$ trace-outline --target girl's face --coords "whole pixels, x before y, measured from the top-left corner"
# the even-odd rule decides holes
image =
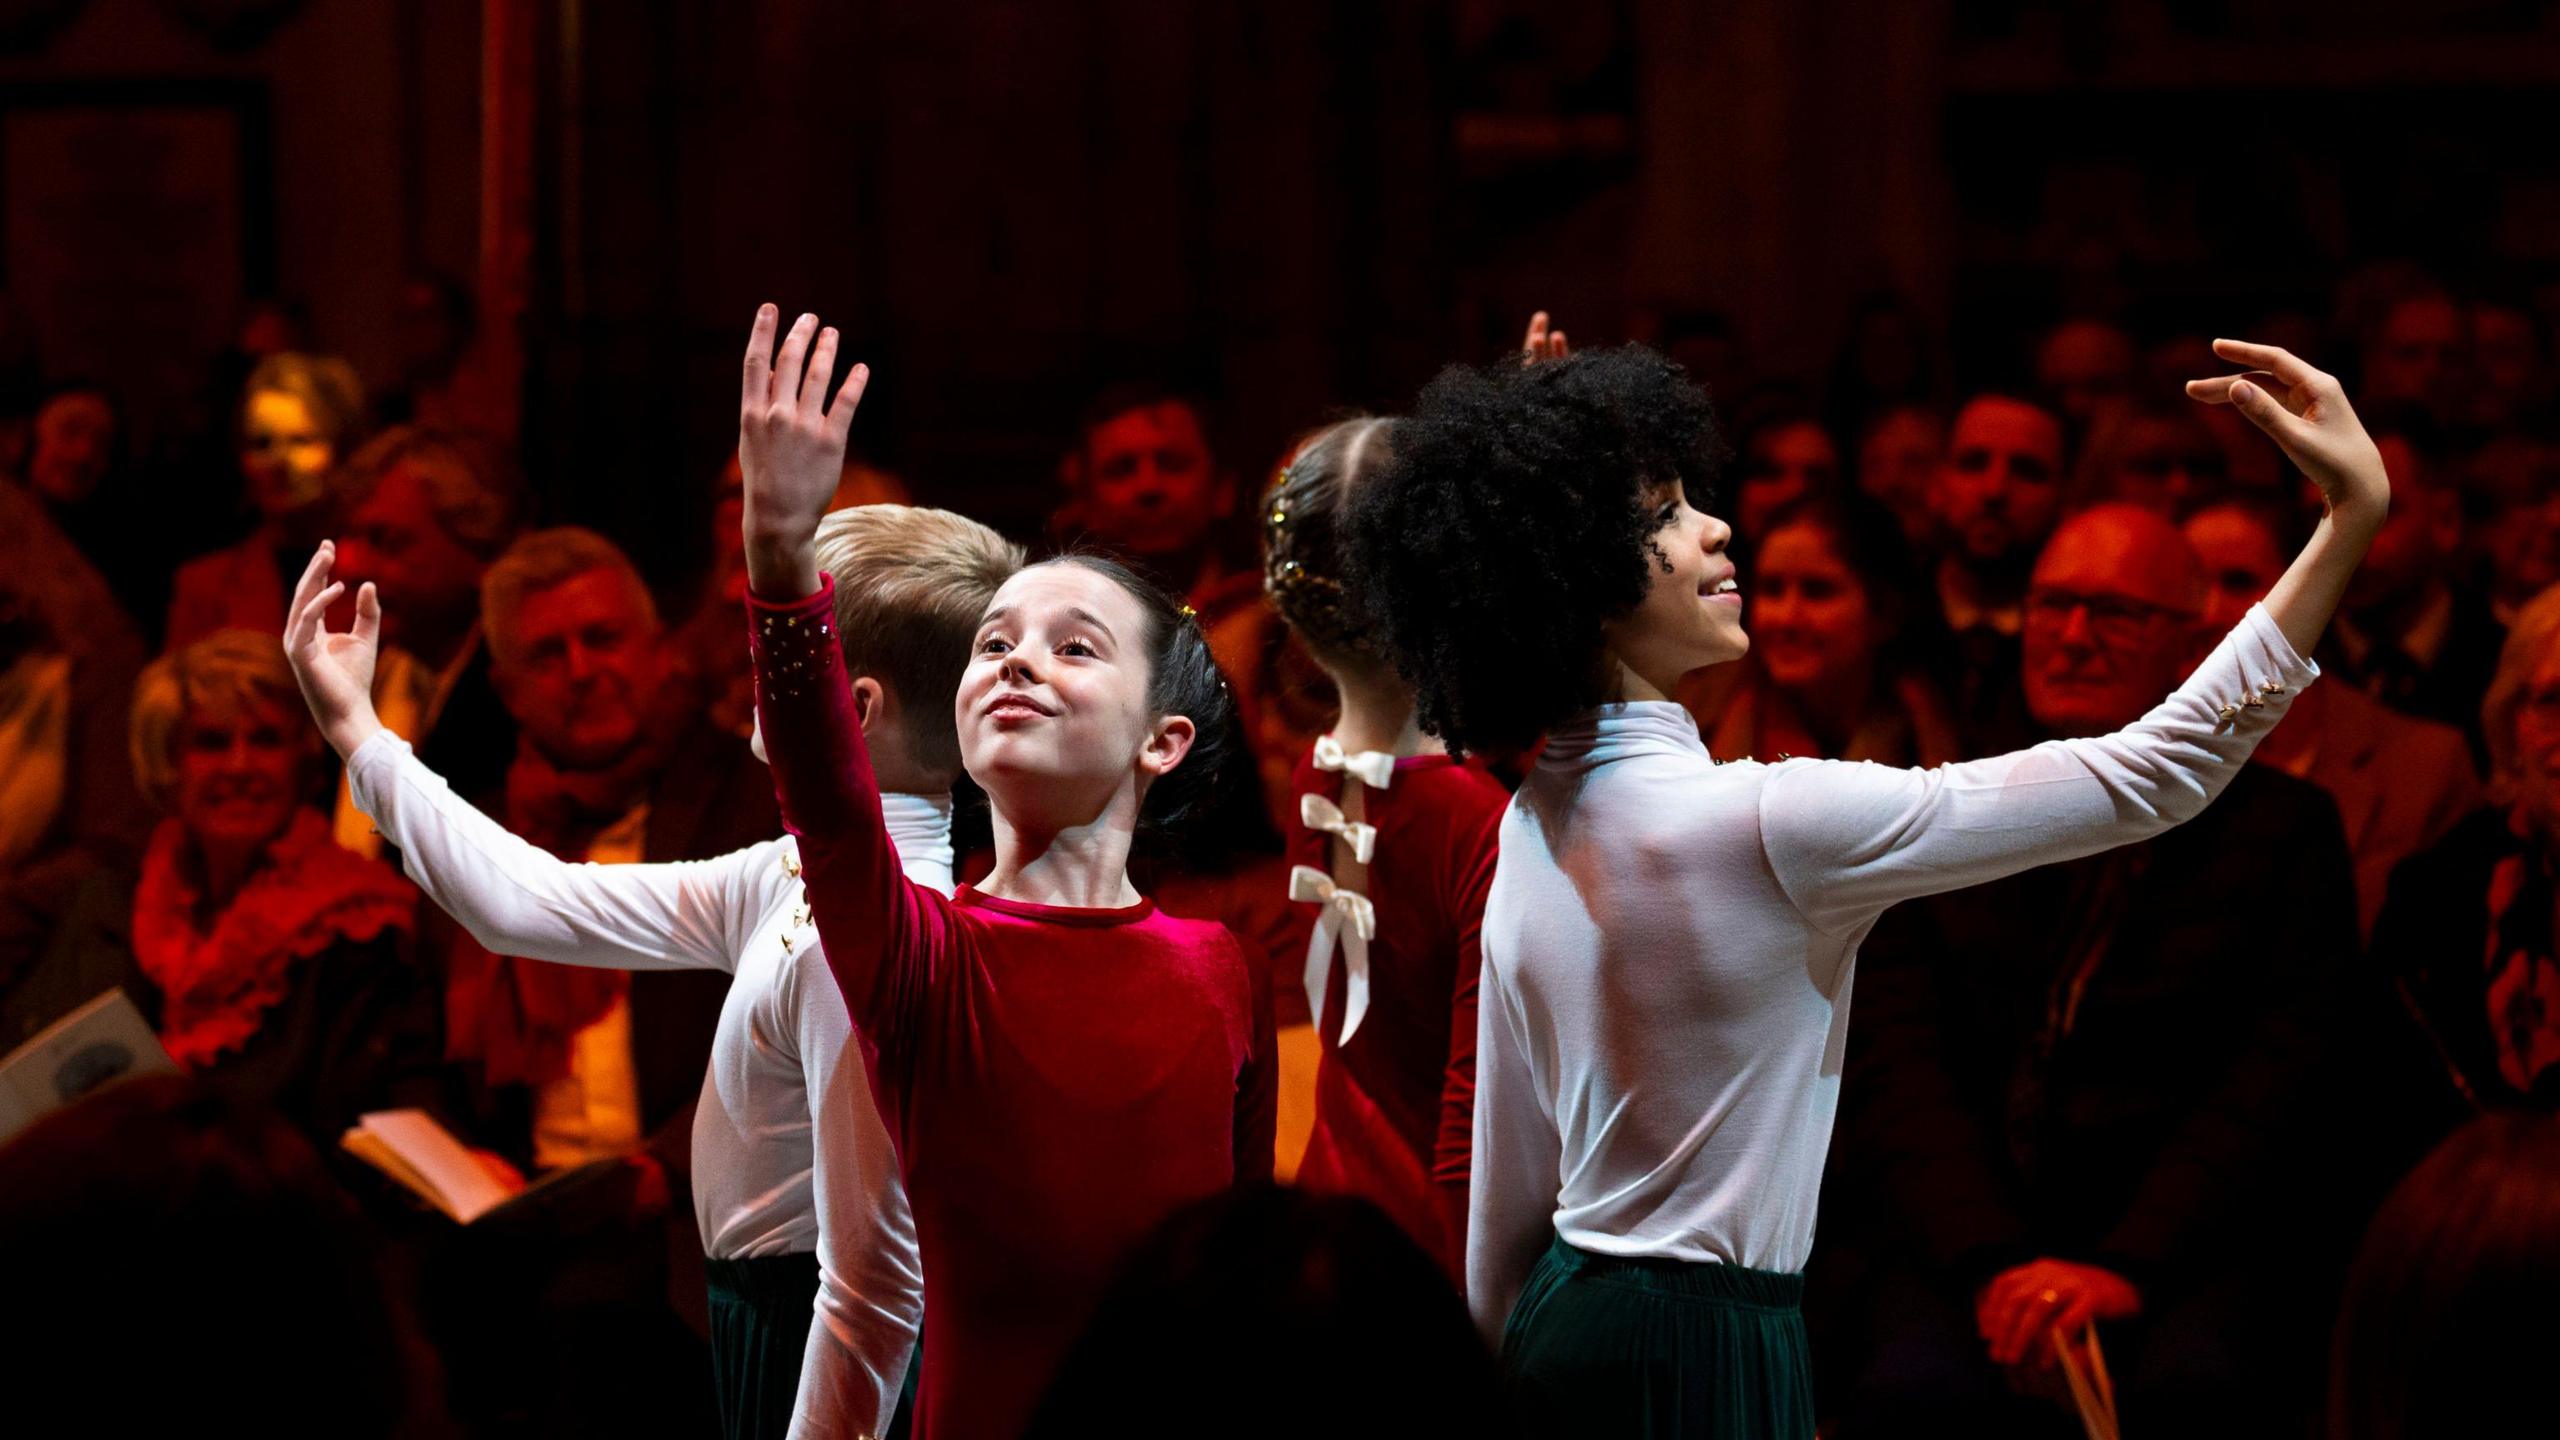
[[[251,501],[261,515],[272,518],[300,510],[322,499],[324,481],[335,459],[334,446],[303,399],[282,391],[259,391],[249,396],[243,414],[240,457]]]
[[[1146,785],[1181,762],[1194,732],[1188,718],[1156,716],[1147,698],[1151,677],[1150,619],[1140,603],[1111,578],[1074,562],[1052,562],[1019,571],[999,590],[981,625],[954,707],[964,764],[1001,814],[1020,823],[1085,824],[1125,797],[1131,824]]]
[[[192,707],[175,734],[175,812],[190,836],[204,849],[233,852],[256,851],[283,831],[297,807],[307,742],[304,717],[277,701],[254,699],[241,704]]]
[[[1802,690],[1846,678],[1869,669],[1882,638],[1864,586],[1837,552],[1829,534],[1817,525],[1791,524],[1768,535],[1757,555],[1750,615],[1758,658],[1773,683],[1783,690]]]
[[[1605,643],[1621,663],[1666,696],[1672,693],[1685,673],[1740,658],[1751,647],[1742,625],[1742,600],[1733,563],[1725,554],[1733,533],[1728,525],[1691,507],[1678,483],[1651,486],[1644,498],[1657,522],[1646,557],[1652,585],[1637,608],[1603,626]]]

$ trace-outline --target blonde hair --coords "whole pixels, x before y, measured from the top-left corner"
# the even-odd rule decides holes
[[[463,547],[484,561],[506,549],[523,521],[523,484],[515,467],[502,451],[476,432],[440,426],[396,426],[373,438],[335,470],[330,481],[342,511],[350,511],[373,493],[393,466],[408,461],[427,461],[420,469],[437,522]]]
[[[364,437],[365,401],[361,378],[349,362],[335,356],[287,352],[268,356],[253,369],[241,392],[241,411],[245,415],[249,398],[261,393],[279,393],[294,397],[306,407],[313,421],[341,456]]]
[[[818,567],[833,577],[836,627],[850,675],[870,675],[896,694],[912,757],[936,775],[956,775],[962,766],[952,704],[970,657],[972,639],[998,588],[1026,563],[1024,550],[981,523],[944,510],[883,504],[851,507],[823,517],[815,534]]]
[[[165,810],[173,804],[177,775],[175,743],[189,715],[202,707],[244,707],[262,702],[280,705],[298,722],[303,711],[296,682],[276,635],[234,628],[221,630],[152,662],[136,681],[130,713],[129,750],[137,786],[149,801]],[[317,733],[304,725],[304,738],[316,747]]]
[[[2500,651],[2498,664],[2483,701],[2481,713],[2483,733],[2490,755],[2490,784],[2494,799],[2513,801],[2512,789],[2519,776],[2515,730],[2518,714],[2531,689],[2535,672],[2560,639],[2560,584],[2541,592],[2519,609]]]
[[[603,536],[582,527],[564,526],[531,532],[521,537],[490,565],[480,581],[482,629],[494,664],[508,668],[518,661],[512,626],[526,598],[592,572],[609,572],[622,578],[633,594],[649,629],[656,632],[660,623],[655,601],[644,580],[624,553]]]

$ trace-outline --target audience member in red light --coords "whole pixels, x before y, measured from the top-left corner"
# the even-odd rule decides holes
[[[2552,378],[2546,370],[2548,348],[2539,322],[2528,308],[2509,299],[2475,299],[2468,308],[2474,382],[2466,421],[2493,430],[2517,424],[2549,404]]]
[[[2369,936],[2383,906],[2391,874],[2402,860],[2433,845],[2478,805],[2481,791],[2464,736],[2451,726],[2400,715],[2347,685],[2312,686],[2253,755],[2253,760],[2322,786],[2337,804],[2355,866],[2360,932]],[[2281,574],[2288,534],[2297,527],[2284,525],[2267,505],[2226,501],[2196,512],[2182,528],[2207,572],[2207,628],[2228,626],[2267,593]]]
[[[364,437],[366,422],[364,391],[354,369],[339,358],[286,352],[261,360],[244,387],[238,422],[238,458],[247,500],[256,517],[255,529],[237,545],[193,559],[177,570],[163,644],[172,651],[225,627],[281,633],[290,577],[299,573],[299,559],[325,534],[334,516],[328,482],[332,470]]]
[[[2126,1413],[2139,1425],[2272,1424],[2307,1409],[2321,1270],[2354,1218],[2309,1134],[2332,1036],[2328,1014],[2356,956],[2348,854],[2330,803],[2314,786],[2250,765],[2198,819],[2157,838],[1924,902],[1886,916],[1863,953],[1858,1008],[1866,1042],[1844,1087],[1842,1161],[1825,1203],[1826,1224],[1857,1254],[1865,1243],[1894,1258],[1869,1280],[1846,1435],[1914,1431],[1992,1435],[2041,1433],[2063,1391],[2046,1337],[2099,1322]],[[2202,567],[2168,521],[2118,504],[2067,520],[2045,550],[2028,593],[2024,688],[2033,718],[2054,736],[2100,735],[2129,723],[2189,666],[2206,636]],[[2286,917],[2280,945],[2264,933],[2272,915]]]
[[[2509,631],[2481,715],[2491,758],[2489,804],[2396,872],[2372,942],[2375,960],[2403,989],[2428,1050],[2440,1061],[2426,1083],[2418,1125],[2428,1138],[2442,1134],[2462,1108],[2525,1104],[2548,1110],[2560,1105],[2560,947],[2554,941],[2555,874],[2560,874],[2560,587],[2528,602]]]
[[[1831,495],[1838,490],[1843,467],[1838,445],[1808,411],[1780,409],[1760,419],[1745,434],[1738,452],[1734,523],[1739,544],[1757,546],[1770,517],[1779,509],[1812,498]]]
[[[1817,499],[1782,508],[1772,517],[1745,576],[1748,618],[1754,642],[1740,685],[1705,729],[1710,751],[1720,759],[1798,757],[1867,760],[1894,766],[1934,766],[1960,758],[1960,743],[1948,709],[1918,661],[1927,653],[1911,632],[1927,620],[1892,516],[1859,500]]]
[[[1950,697],[1968,754],[2000,753],[2017,748],[2033,734],[2020,706],[2017,678],[2023,595],[2029,568],[2060,512],[2064,462],[2062,422],[2055,413],[2025,399],[1986,393],[1967,402],[1954,417],[1945,454],[1933,478],[1932,507],[1945,545],[1934,582],[1941,616],[1957,656]]]
[[[384,602],[383,654],[376,680],[376,701],[385,723],[411,739],[429,765],[469,795],[495,788],[516,748],[515,730],[494,689],[481,623],[481,585],[484,572],[522,526],[526,507],[521,478],[508,458],[470,432],[397,426],[374,438],[341,467],[331,482],[344,515],[336,569],[351,589],[371,581]],[[342,795],[335,820],[340,843],[369,854],[378,845],[370,826]]]
[[[1268,984],[1218,926],[1166,917],[1134,890],[1125,861],[1140,826],[1177,825],[1206,795],[1214,750],[1232,742],[1230,705],[1199,630],[1171,598],[1112,561],[1078,556],[1029,567],[1004,584],[982,624],[955,703],[964,768],[989,795],[997,851],[994,871],[948,899],[901,876],[838,646],[832,641],[831,585],[819,571],[812,536],[840,477],[849,428],[870,371],[856,363],[828,406],[838,335],[803,314],[774,353],[778,313],[759,309],[742,370],[741,443],[759,720],[828,961],[850,1008],[916,1216],[930,1318],[915,1428],[926,1438],[1015,1436],[1120,1265],[1162,1220],[1189,1203],[1268,1179],[1272,1158],[1272,1028]]]
[[[2516,612],[2537,593],[2560,581],[2560,445],[2522,435],[2511,435],[2474,454],[2468,469],[2464,507],[2469,537],[2466,547],[2483,575],[2489,609],[2500,624],[2511,623]]]
[[[2062,322],[2047,333],[2036,349],[2034,372],[2038,391],[2052,397],[2059,413],[2079,434],[2086,434],[2137,393],[2137,353],[2131,337],[2115,325],[2100,320],[2084,319]]]
[[[2228,489],[2227,463],[2221,445],[2192,405],[2127,397],[2106,411],[2091,427],[2076,471],[2074,491],[2084,505],[2116,501],[2134,504],[2175,522]]]
[[[389,1281],[377,1243],[321,1160],[336,1138],[317,1146],[270,1109],[197,1077],[157,1076],[112,1084],[44,1118],[0,1148],[0,1265],[15,1296],[43,1298],[43,1322],[12,1327],[13,1423],[44,1430],[145,1435],[228,1434],[432,1437],[450,1433],[437,1364],[419,1338],[403,1292]],[[208,1317],[152,1345],[146,1364],[130,1346],[101,1339],[132,1332],[138,1295],[187,1295]]]
[[[1315,1117],[1296,1183],[1318,1191],[1359,1196],[1379,1206],[1456,1281],[1463,1275],[1483,905],[1495,864],[1495,835],[1509,792],[1480,768],[1456,761],[1415,723],[1413,694],[1380,653],[1362,599],[1344,585],[1340,534],[1350,494],[1390,460],[1395,421],[1367,416],[1327,426],[1300,444],[1265,501],[1264,581],[1275,609],[1328,673],[1342,699],[1339,717],[1296,765],[1288,893],[1314,907],[1315,929],[1303,954],[1278,957],[1301,968],[1321,1056],[1315,1079]]]
[[[2362,341],[2360,395],[2375,412],[2385,414],[2397,407],[2417,407],[2441,425],[2467,420],[2471,404],[2471,341],[2468,318],[2461,304],[2451,294],[2428,283],[2387,303]]]
[[[1930,492],[1945,449],[1946,429],[1939,413],[1925,406],[1903,405],[1884,411],[1869,424],[1858,443],[1855,475],[1858,490],[1893,512],[1908,545],[1916,551],[1933,550],[1936,521],[1931,509]]]
[[[315,1144],[334,1154],[339,1135],[363,1112],[396,1104],[433,1105],[442,1095],[434,986],[412,954],[417,892],[387,866],[351,855],[332,843],[326,818],[313,805],[319,747],[276,639],[258,632],[229,629],[155,661],[134,693],[131,736],[137,780],[170,815],[153,834],[136,886],[85,900],[66,921],[70,946],[131,946],[132,990],[175,1060],[222,1092],[280,1110]]]
[[[2330,1440],[2413,1440],[2417,1437],[2530,1433],[2549,1412],[2548,1362],[2560,1348],[2560,1312],[2549,1301],[2560,1276],[2560,1120],[2546,1113],[2483,1114],[2443,1141],[2392,1191],[2372,1220],[2347,1278],[2330,1352],[2326,1434]]]
[[[2456,583],[2456,562],[2462,542],[2461,500],[2435,428],[2405,408],[2374,426],[2374,437],[2391,475],[2395,500],[2389,519],[2350,589],[2322,661],[2339,678],[2403,713],[2456,725],[2470,738],[2476,756],[2483,750],[2478,706],[2497,661],[2501,630],[2484,597]]]

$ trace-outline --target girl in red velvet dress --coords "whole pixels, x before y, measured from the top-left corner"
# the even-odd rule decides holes
[[[1340,581],[1334,524],[1348,492],[1387,458],[1395,422],[1366,416],[1331,425],[1304,440],[1270,492],[1264,512],[1266,586],[1276,608],[1338,687],[1342,714],[1295,769],[1291,894],[1319,908],[1305,963],[1305,986],[1320,1043],[1314,1125],[1296,1180],[1310,1189],[1356,1195],[1378,1204],[1457,1281],[1462,1274],[1473,1100],[1481,920],[1508,791],[1481,769],[1457,762],[1415,725],[1413,695],[1374,647],[1368,623]]]
[[[1022,570],[995,595],[955,702],[963,765],[991,800],[995,869],[949,898],[905,879],[886,830],[859,715],[895,700],[867,682],[849,687],[832,633],[831,582],[818,571],[811,538],[841,475],[847,432],[869,372],[856,364],[827,408],[838,337],[803,314],[773,359],[777,313],[760,309],[745,360],[741,439],[753,657],[761,730],[829,965],[847,1000],[883,1119],[898,1148],[925,1269],[927,1320],[916,1434],[927,1438],[1016,1436],[1121,1260],[1167,1215],[1225,1188],[1269,1178],[1274,1090],[1269,985],[1222,926],[1164,916],[1129,884],[1126,858],[1140,824],[1178,820],[1198,799],[1232,709],[1195,620],[1155,589],[1111,562],[1071,557]]]

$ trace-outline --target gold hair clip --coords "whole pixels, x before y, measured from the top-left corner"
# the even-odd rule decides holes
[[[1178,606],[1181,617],[1187,620],[1197,620],[1199,614],[1188,602]]]

